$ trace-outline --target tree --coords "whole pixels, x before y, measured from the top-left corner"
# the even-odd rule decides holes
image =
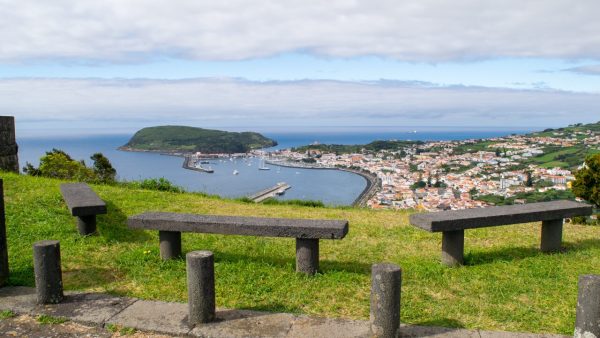
[[[533,179],[532,174],[529,170],[527,173],[527,176],[525,184],[526,187],[533,187]]]
[[[502,156],[501,155],[501,150],[500,148],[496,148],[495,152],[495,156],[498,157]]]
[[[110,183],[115,181],[116,171],[112,166],[107,158],[100,153],[94,154],[91,158],[94,162],[93,168],[87,167],[84,161],[79,161],[75,160],[65,152],[59,149],[53,149],[40,158],[40,165],[36,169],[31,163],[27,163],[23,169],[26,174],[33,176],[39,176],[70,180],[74,180],[84,182],[95,182]]]
[[[411,189],[415,190],[416,189],[425,188],[427,185],[427,183],[421,180],[411,185]]]
[[[584,168],[583,168],[575,173],[575,180],[572,185],[572,190],[575,196],[582,198],[587,201],[594,204],[598,207],[600,207],[600,154],[596,154],[586,158]]]
[[[83,161],[80,162],[72,159],[72,158],[62,150],[54,149],[50,152],[47,152],[40,160],[40,165],[38,169],[41,176],[63,179],[72,179],[80,181],[89,181],[94,179],[94,172],[90,169],[86,167]]]
[[[101,153],[94,153],[90,158],[94,161],[93,168],[97,180],[104,183],[111,183],[115,181],[116,171],[113,167],[109,160]]]

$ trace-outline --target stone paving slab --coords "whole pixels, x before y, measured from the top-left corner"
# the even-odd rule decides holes
[[[138,300],[124,297],[118,297],[105,294],[95,293],[88,293],[70,292],[65,295],[64,301],[59,304],[53,305],[39,305],[33,310],[37,313],[41,313],[56,317],[64,317],[77,322],[87,324],[102,326],[110,319]]]
[[[142,331],[150,331],[177,337],[185,336],[226,338],[245,337],[284,337],[289,338],[310,337],[315,338],[370,337],[368,321],[361,321],[303,316],[281,313],[273,313],[254,311],[217,309],[217,321],[192,327],[188,326],[188,304],[140,300],[97,293],[88,293],[70,292],[66,294],[65,302],[55,305],[36,306],[35,289],[26,287],[0,287],[0,310],[11,310],[16,313],[36,315],[45,314],[57,317],[64,317],[76,323],[82,323],[105,327],[109,324],[136,329]],[[402,325],[400,337],[463,338],[567,338],[561,335],[482,331],[474,330]],[[15,323],[0,321],[0,336],[18,336],[43,337],[39,330],[32,326],[18,329]]]
[[[481,338],[566,338],[570,336],[568,336],[553,334],[543,334],[521,333],[510,332],[488,331],[479,331]]]
[[[296,318],[294,315],[282,313],[272,313],[244,310],[221,310],[216,312],[217,321],[212,323],[202,324],[197,325],[190,333],[190,335],[198,337],[271,337],[275,338],[280,337],[286,337]],[[303,337],[310,337],[310,335],[306,335]]]
[[[49,338],[111,338],[113,334],[103,329],[95,327],[89,327],[72,322],[68,322],[60,324],[45,325],[38,323],[36,319],[30,316],[24,315],[5,319],[0,321],[0,336],[5,337]]]
[[[295,321],[291,329],[286,336],[290,338],[319,337],[338,338],[366,338],[371,337],[369,323],[365,321],[359,321],[339,319],[321,318],[316,318],[305,316],[300,316]]]
[[[16,313],[23,314],[27,314],[32,312],[36,306],[37,297],[34,288],[16,286],[18,287],[8,287],[0,288],[0,310],[10,310]]]
[[[480,333],[476,330],[471,330],[456,328],[433,327],[427,326],[401,325],[400,333],[400,337],[416,337],[439,338],[480,338]],[[493,337],[496,338],[501,338],[499,337]]]
[[[118,314],[107,321],[107,323],[119,325],[136,329],[174,335],[186,335],[192,330],[188,325],[188,304],[138,300]]]

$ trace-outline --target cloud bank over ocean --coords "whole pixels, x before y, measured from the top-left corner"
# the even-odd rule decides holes
[[[290,81],[254,82],[237,79],[138,80],[124,79],[0,79],[0,111],[13,113],[22,125],[45,123],[49,121],[75,121],[88,127],[103,121],[140,121],[152,124],[156,121],[168,121],[172,123],[189,123],[201,126],[222,125],[240,126],[249,125],[283,126],[312,124],[337,126],[368,125],[495,126],[526,127],[559,126],[574,122],[591,122],[599,119],[594,112],[600,99],[600,94],[547,90],[533,90],[456,86],[439,86],[431,83],[388,81],[364,82],[320,81]]]

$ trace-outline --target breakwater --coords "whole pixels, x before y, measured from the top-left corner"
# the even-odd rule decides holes
[[[184,161],[182,167],[185,169],[197,171],[200,172],[211,173],[215,172],[211,169],[203,168],[196,167],[194,164],[191,156],[184,156]]]

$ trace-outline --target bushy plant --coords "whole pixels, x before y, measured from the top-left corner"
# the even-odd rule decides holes
[[[572,190],[575,196],[582,198],[587,201],[596,205],[596,207],[600,207],[600,153],[586,158],[584,167],[575,173],[575,180],[572,185]]]
[[[268,205],[294,205],[312,207],[325,207],[324,203],[322,201],[310,200],[301,200],[297,199],[287,200],[280,200],[273,198],[269,198],[265,200],[261,203]]]
[[[115,182],[116,171],[112,166],[109,160],[102,153],[95,153],[91,158],[93,161],[93,168],[87,167],[84,161],[79,161],[75,160],[68,154],[62,150],[54,148],[50,151],[40,158],[40,164],[38,168],[34,167],[31,163],[27,162],[23,169],[24,173],[33,176],[39,176],[84,182],[111,183]]]
[[[176,192],[179,193],[184,192],[183,188],[175,185],[165,178],[161,177],[162,178],[153,178],[145,179],[139,182],[139,186],[141,189],[152,190],[172,192]]]

